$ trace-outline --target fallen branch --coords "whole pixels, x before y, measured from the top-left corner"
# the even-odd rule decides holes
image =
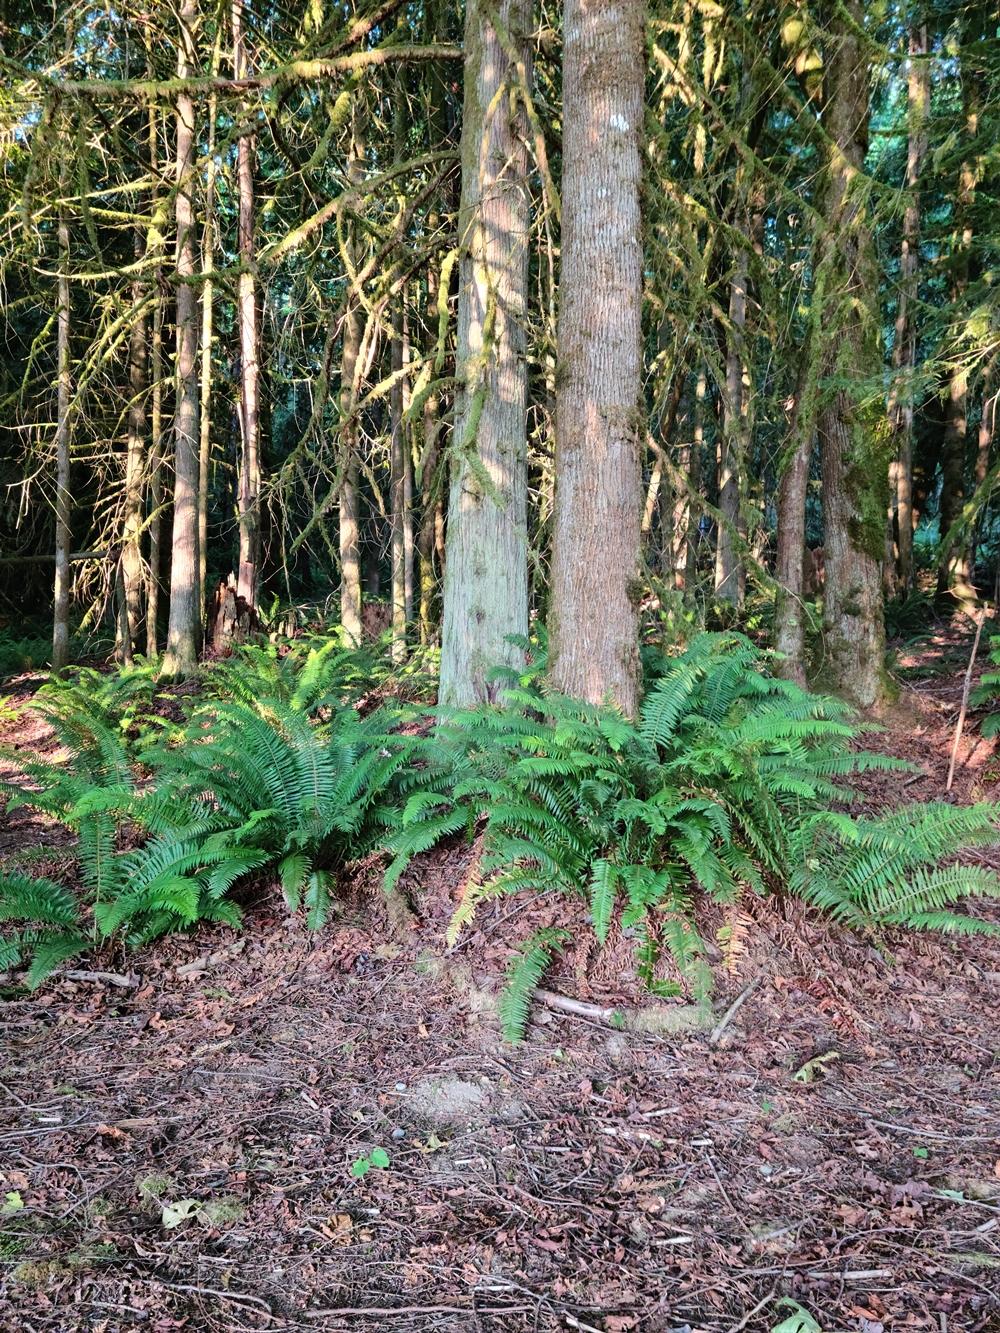
[[[652,1005],[629,1010],[614,1006],[604,1006],[566,996],[539,988],[534,997],[548,1008],[609,1026],[621,1031],[656,1034],[703,1030],[711,1020],[712,1014],[709,1005]]]
[[[983,606],[979,611],[973,645],[963,684],[961,704],[951,753],[945,792],[949,794],[952,788],[957,757],[965,721],[973,671],[987,608]]]
[[[98,982],[129,990],[137,989],[140,983],[138,978],[131,974],[127,976],[105,971],[75,970],[67,970],[59,974],[65,979],[74,981],[93,982]]]

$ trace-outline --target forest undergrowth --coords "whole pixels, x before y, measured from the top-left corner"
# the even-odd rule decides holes
[[[5,709],[7,808],[0,844],[6,886],[36,884],[76,914],[36,925],[67,944],[64,959],[21,937],[34,992],[15,969],[4,985],[3,1328],[516,1328],[836,1330],[995,1329],[1000,1170],[995,1073],[996,944],[988,935],[899,931],[881,899],[860,899],[851,868],[907,853],[878,883],[989,889],[1000,854],[988,830],[994,747],[975,712],[963,733],[951,801],[941,803],[969,641],[955,626],[897,652],[900,695],[880,730],[861,734],[841,708],[771,681],[766,662],[745,640],[709,636],[654,667],[639,726],[539,696],[536,668],[526,667],[502,726],[486,709],[427,719],[427,679],[416,669],[399,690],[368,660],[330,648],[214,664],[200,686],[161,690],[142,675],[88,675],[54,689],[16,681]],[[803,836],[820,849],[824,902],[801,881]],[[986,930],[999,919],[987,895],[953,911]],[[569,779],[601,787],[551,825]],[[329,806],[302,797],[304,762],[329,788]],[[637,1011],[659,1016],[645,1033],[626,1019]],[[178,932],[178,900],[199,922]],[[95,722],[115,716],[114,744]]]

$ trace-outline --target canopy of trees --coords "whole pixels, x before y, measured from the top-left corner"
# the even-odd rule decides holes
[[[885,619],[923,596],[963,603],[994,581],[994,435],[1000,319],[997,285],[998,28],[989,4],[717,3],[712,0],[422,3],[181,3],[177,6],[34,5],[8,0],[0,10],[3,86],[0,96],[0,592],[8,619],[53,610],[53,665],[67,664],[77,629],[113,631],[119,657],[161,655],[164,676],[190,675],[204,647],[220,648],[293,604],[340,624],[346,642],[387,631],[395,660],[440,644],[442,700],[462,704],[491,697],[491,668],[515,660],[532,623],[548,624],[552,682],[568,694],[637,711],[640,643],[705,624],[772,626],[787,671],[869,706],[884,696]]]

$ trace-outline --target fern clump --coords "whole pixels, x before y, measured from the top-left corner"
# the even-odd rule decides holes
[[[80,893],[76,897],[50,881],[0,874],[0,919],[23,924],[6,937],[1,958],[11,965],[33,958],[27,980],[35,985],[67,956],[114,934],[133,946],[204,920],[239,925],[242,915],[230,892],[253,871],[274,870],[291,908],[304,907],[314,928],[326,920],[336,869],[380,842],[384,819],[379,802],[407,761],[411,740],[396,733],[396,715],[381,711],[364,718],[339,700],[327,653],[309,651],[296,671],[281,667],[266,694],[260,682],[247,700],[230,697],[196,707],[184,728],[142,729],[137,743],[128,709],[137,698],[152,701],[144,683],[126,675],[53,686],[37,704],[61,743],[56,759],[18,759],[26,780],[2,785],[11,806],[29,806],[62,823],[76,835]],[[310,720],[312,712],[323,712],[322,724]]]
[[[817,696],[768,673],[768,656],[737,634],[701,634],[682,654],[661,661],[636,721],[545,692],[532,671],[511,680],[502,706],[437,713],[437,727],[417,747],[421,765],[406,779],[411,789],[387,846],[393,852],[386,883],[393,884],[412,857],[449,835],[483,829],[483,859],[454,916],[449,933],[453,941],[482,902],[499,895],[525,890],[585,897],[594,931],[603,942],[614,920],[635,940],[639,974],[655,992],[677,991],[659,976],[659,961],[666,953],[694,996],[705,995],[710,979],[694,917],[699,893],[726,907],[743,897],[786,886],[852,924],[929,926],[945,922],[944,905],[990,890],[995,881],[987,873],[930,870],[943,853],[997,835],[988,811],[929,810],[916,838],[887,820],[855,821],[828,811],[851,800],[845,778],[867,768],[907,768],[901,761],[856,749],[859,728],[843,703]],[[520,961],[519,979],[546,965],[553,949],[536,941]],[[834,845],[838,829],[856,854],[852,858]],[[520,1002],[505,1015],[509,1027],[521,1013]]]

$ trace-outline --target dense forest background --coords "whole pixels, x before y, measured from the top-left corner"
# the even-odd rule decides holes
[[[997,33],[989,5],[630,3],[606,6],[505,3],[276,6],[187,2],[171,7],[3,5],[0,182],[2,556],[0,586],[13,666],[48,655],[37,642],[53,609],[57,667],[102,635],[122,658],[163,653],[166,675],[189,674],[198,653],[256,627],[341,626],[347,641],[389,633],[395,658],[442,644],[442,695],[462,703],[488,693],[488,667],[511,656],[508,638],[548,622],[556,681],[569,692],[635,706],[637,642],[683,638],[699,625],[749,626],[787,653],[786,668],[869,705],[885,694],[884,634],[991,590],[995,579],[994,424],[997,388]]]

